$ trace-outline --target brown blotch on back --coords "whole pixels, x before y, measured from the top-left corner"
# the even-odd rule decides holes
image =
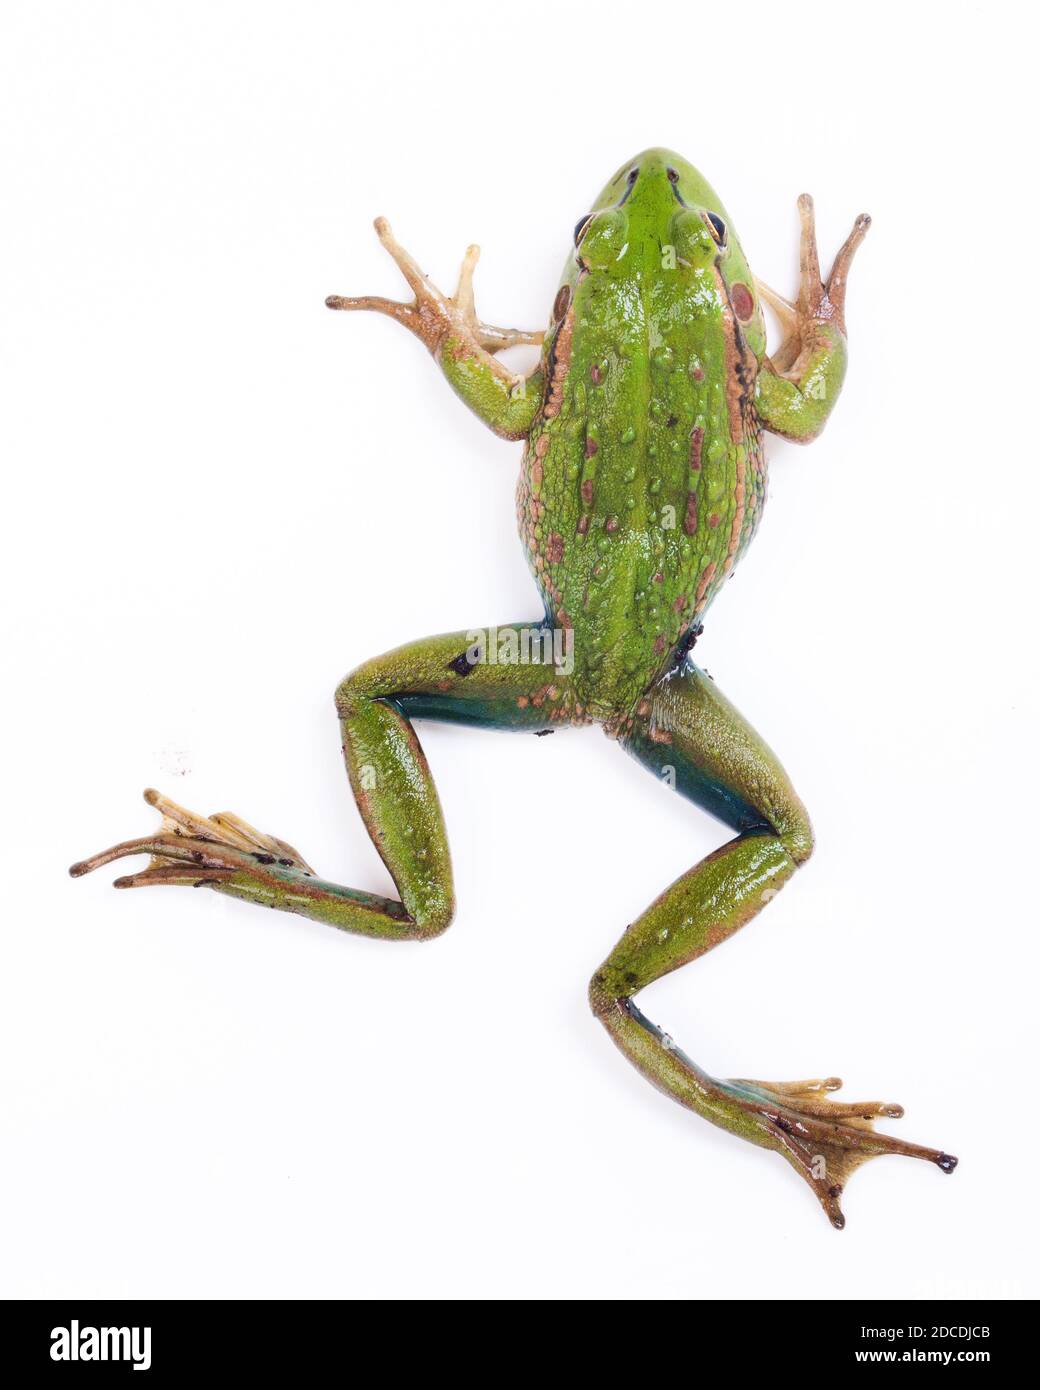
[[[581,483],[581,494],[582,500],[585,505],[592,505],[594,494],[594,483],[592,479],[587,479]]]
[[[592,458],[598,451],[599,446],[596,440],[590,437],[586,439],[585,452],[587,458]]]
[[[703,427],[699,426],[692,431],[690,443],[689,466],[692,471],[699,471],[701,467],[701,461],[704,433]]]
[[[558,533],[554,532],[549,535],[547,546],[547,558],[551,564],[558,564],[563,559],[564,551],[564,544],[563,537]]]
[[[697,494],[691,490],[688,494],[686,512],[683,525],[686,535],[692,535],[696,532],[698,524],[698,513]]]
[[[564,384],[568,373],[573,346],[574,308],[572,304],[558,330],[551,349],[551,372],[543,412],[544,418],[553,418],[558,415],[563,403]]]

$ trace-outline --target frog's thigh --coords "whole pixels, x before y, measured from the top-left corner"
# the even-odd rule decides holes
[[[422,639],[365,662],[343,681],[336,692],[337,707],[344,721],[354,721],[372,702],[391,702],[404,716],[527,732],[545,732],[582,717],[575,705],[568,652],[561,644],[560,630],[539,621],[460,631]]]
[[[736,830],[738,835],[679,878],[631,925],[593,981],[591,995],[594,1009],[601,1014],[611,1001],[628,998],[654,980],[703,954],[750,920],[812,852],[812,833],[807,814],[776,756],[703,671],[691,665],[661,683],[641,702],[633,728],[620,740],[627,751],[686,796]]]
[[[779,759],[705,672],[690,663],[680,673],[665,680],[641,702],[632,729],[620,742],[629,753],[681,793],[740,834],[776,834],[795,863],[801,863],[812,853],[813,837],[808,815]]]
[[[444,929],[453,914],[452,872],[446,831],[435,783],[410,719],[429,718],[541,733],[567,717],[573,694],[569,678],[550,666],[518,657],[544,654],[537,624],[514,624],[502,629],[464,631],[422,639],[364,663],[341,683],[336,693],[344,755],[353,793],[369,834],[398,887],[406,911],[428,935]],[[517,639],[529,633],[526,648],[515,646],[509,632]]]

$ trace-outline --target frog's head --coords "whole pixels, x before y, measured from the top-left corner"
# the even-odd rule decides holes
[[[715,297],[721,311],[728,305],[752,349],[760,356],[765,348],[764,322],[754,282],[731,221],[719,198],[698,170],[672,151],[653,147],[625,162],[602,189],[589,211],[579,219],[574,231],[574,258],[564,279],[574,281],[581,272],[649,285],[666,283],[677,274],[694,277],[723,292]]]

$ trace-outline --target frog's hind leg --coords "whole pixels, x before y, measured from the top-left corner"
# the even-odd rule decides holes
[[[783,1155],[810,1185],[833,1225],[842,1228],[841,1193],[851,1172],[867,1159],[886,1153],[927,1159],[948,1173],[957,1165],[953,1156],[872,1131],[874,1118],[902,1116],[901,1106],[882,1102],[836,1103],[829,1096],[841,1084],[836,1078],[788,1083],[714,1079],[697,1066],[633,1003],[635,994],[653,981],[704,954],[743,926],[776,894],[812,852],[812,832],[806,812],[775,756],[702,671],[690,665],[663,682],[641,702],[634,724],[621,738],[627,751],[738,832],[736,836],[673,883],[626,932],[590,984],[590,1003],[619,1048],[658,1089],[722,1128]]]
[[[147,868],[116,880],[116,887],[204,886],[251,902],[318,920],[346,931],[389,940],[424,940],[440,934],[450,923],[454,909],[451,863],[442,812],[428,765],[410,720],[417,716],[540,733],[583,717],[573,693],[557,632],[541,623],[449,634],[412,643],[364,664],[342,682],[336,694],[347,771],[362,818],[399,891],[400,901],[348,888],[319,877],[289,843],[257,830],[231,812],[197,816],[151,790],[144,795],[164,818],[156,834],[118,844],[71,867],[76,877],[120,858],[146,854],[152,858]]]

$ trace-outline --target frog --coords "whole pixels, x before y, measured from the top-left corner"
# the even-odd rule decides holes
[[[383,941],[428,942],[444,933],[456,912],[452,867],[442,807],[415,724],[427,720],[538,735],[595,724],[653,775],[720,823],[731,837],[672,882],[626,929],[588,984],[591,1011],[620,1051],[662,1094],[728,1133],[782,1157],[808,1185],[833,1227],[843,1229],[842,1196],[850,1174],[874,1156],[899,1155],[925,1160],[951,1174],[957,1158],[875,1129],[875,1121],[904,1113],[895,1103],[837,1101],[838,1077],[783,1082],[715,1077],[698,1066],[635,1002],[645,987],[719,946],[766,907],[814,851],[814,834],[807,812],[779,758],[692,656],[709,609],[756,534],[766,495],[766,434],[805,444],[819,436],[841,393],[849,355],[845,311],[848,272],[871,221],[859,215],[825,279],[821,275],[812,198],[799,197],[800,250],[797,294],[788,300],[752,274],[728,210],[699,171],[673,151],[652,147],[623,162],[577,221],[546,329],[526,332],[487,324],[476,313],[473,281],[480,248],[467,248],[453,295],[440,292],[380,217],[375,232],[411,290],[411,300],[331,295],[331,310],[388,315],[422,343],[457,396],[496,435],[523,445],[516,499],[519,533],[543,603],[532,618],[423,638],[361,663],[339,685],[334,696],[349,784],[366,829],[394,884],[396,898],[345,886],[320,876],[291,844],[229,812],[195,814],[151,788],[144,798],[162,817],[158,828],[71,866],[76,877],[124,857],[148,855],[148,866],[115,879],[115,887],[194,886]],[[524,346],[534,364],[518,372],[500,354]],[[780,346],[767,352],[765,305],[780,325]]]

